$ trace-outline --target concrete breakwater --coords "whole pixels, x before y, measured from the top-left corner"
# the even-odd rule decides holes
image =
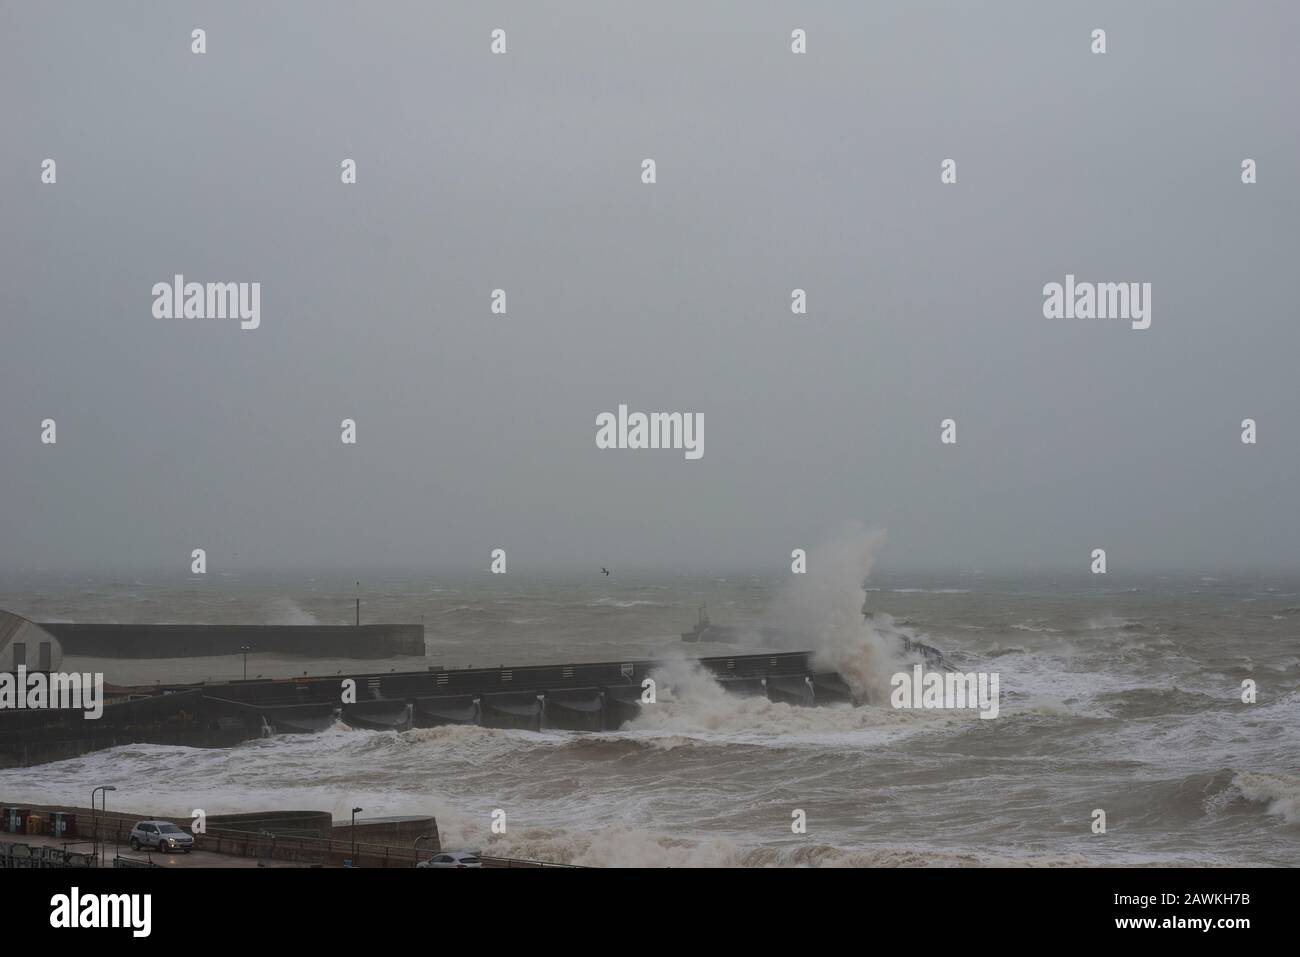
[[[246,646],[256,652],[267,652],[314,657],[357,658],[386,658],[398,656],[425,656],[424,624],[308,625],[223,625],[52,623],[39,626],[57,638],[65,654],[109,658],[161,658],[236,655]]]
[[[260,736],[323,731],[339,720],[355,728],[396,731],[455,724],[539,731],[544,728],[589,731],[614,731],[641,713],[646,680],[663,663],[640,661],[449,670],[434,668],[418,672],[340,675],[113,689],[116,697],[104,706],[102,718],[89,720],[81,710],[0,711],[0,766],[22,766],[57,760],[94,750],[132,743],[154,743],[204,747],[226,747]],[[799,652],[697,659],[698,666],[730,693],[766,696],[772,700],[807,706],[855,700],[852,691],[838,674],[813,671],[809,653]]]
[[[0,767],[27,766],[74,757],[87,752],[129,744],[144,743],[205,747],[228,747],[262,734],[262,724],[247,718],[238,720],[213,712],[200,688],[183,692],[122,698],[104,705],[100,719],[89,719],[84,711],[53,709],[0,711]]]

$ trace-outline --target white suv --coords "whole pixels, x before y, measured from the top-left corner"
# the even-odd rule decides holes
[[[481,861],[476,852],[468,851],[453,851],[451,852],[442,852],[427,860],[419,862],[416,866],[420,868],[478,868],[482,866]]]
[[[129,839],[130,848],[137,851],[142,847],[164,853],[179,851],[189,853],[195,844],[193,836],[169,821],[139,821],[132,829]]]

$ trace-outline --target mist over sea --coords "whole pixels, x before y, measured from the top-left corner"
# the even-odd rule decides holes
[[[867,621],[841,612],[809,627],[872,648],[900,634],[935,645],[961,670],[1000,674],[1001,716],[983,721],[973,712],[897,711],[887,706],[799,708],[725,694],[683,660],[662,671],[660,703],[619,733],[519,732],[463,726],[385,734],[339,725],[322,734],[279,736],[220,751],[135,744],[48,765],[0,771],[3,800],[84,804],[92,786],[114,784],[113,806],[185,818],[194,807],[217,813],[277,807],[390,814],[436,814],[445,846],[470,846],[494,854],[597,865],[633,865],[1300,864],[1300,578],[1090,577],[1078,578],[872,574],[866,582]],[[616,574],[552,580],[486,574],[454,580],[395,576],[362,581],[362,622],[424,620],[428,656],[354,662],[251,654],[248,676],[673,657],[759,650],[742,646],[682,643],[702,603],[715,623],[746,626],[767,620],[792,576],[633,576]],[[97,580],[33,574],[0,579],[0,607],[42,621],[265,623],[352,623],[354,579],[215,574],[202,581]],[[96,670],[116,684],[239,678],[238,656],[194,659],[65,659],[64,670]],[[833,584],[802,597],[861,608],[862,588]],[[490,834],[491,812],[506,809],[508,833]],[[792,810],[807,812],[807,835],[791,833]],[[1240,702],[1245,678],[1258,683],[1258,703]],[[1091,833],[1091,813],[1106,810],[1107,834]]]

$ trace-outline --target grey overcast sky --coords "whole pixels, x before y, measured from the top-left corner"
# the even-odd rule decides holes
[[[188,569],[190,549],[204,546],[214,568],[486,567],[490,548],[506,547],[512,572],[601,563],[681,568],[777,565],[849,520],[889,531],[876,568],[1086,569],[1090,548],[1106,547],[1111,570],[1300,567],[1297,266],[1300,3],[1268,3],[697,3],[2,2],[0,16],[0,569]],[[703,413],[705,455],[597,450],[595,416],[618,407]],[[189,280],[262,283],[261,324],[153,319],[151,287],[179,272]],[[1065,278],[1152,283],[1152,325],[1043,318],[1043,287]],[[808,316],[790,314],[793,288],[808,290]],[[508,316],[489,313],[495,287],[508,291]],[[340,443],[342,418],[358,421],[357,446]],[[944,417],[958,421],[957,445],[938,442]],[[507,30],[508,54],[491,55],[489,32]],[[1258,445],[1239,441],[1244,417],[1258,420]],[[357,160],[358,184],[340,184],[342,159]],[[42,419],[57,420],[57,445],[40,444]],[[808,31],[807,55],[790,53],[793,28]],[[1258,184],[1240,183],[1245,157],[1258,161]],[[1106,29],[1108,53],[1090,53],[1092,29]],[[939,183],[944,158],[957,160],[957,184]],[[44,158],[57,160],[57,185],[39,181]],[[657,160],[658,183],[640,183],[645,157]],[[207,54],[189,52],[196,27],[207,30]]]

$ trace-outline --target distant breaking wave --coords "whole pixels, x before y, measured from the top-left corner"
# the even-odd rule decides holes
[[[266,623],[276,625],[319,625],[317,618],[304,610],[299,604],[287,597],[280,597],[269,603],[266,618]]]
[[[1242,772],[1233,777],[1233,783],[1248,801],[1267,805],[1267,812],[1280,818],[1290,825],[1300,825],[1300,778],[1252,772]]]

